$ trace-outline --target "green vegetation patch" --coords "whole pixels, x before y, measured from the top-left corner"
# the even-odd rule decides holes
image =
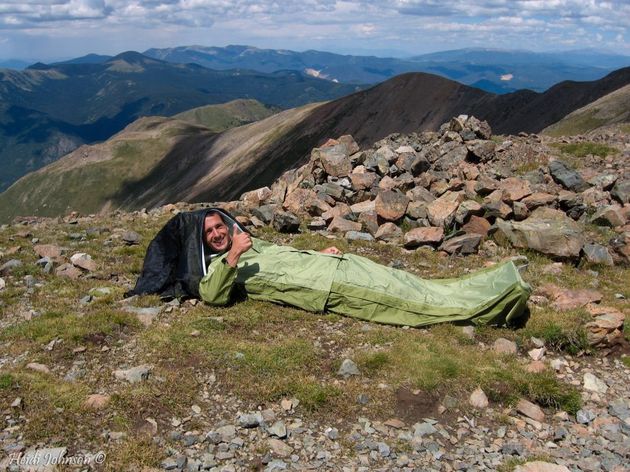
[[[75,346],[89,341],[94,335],[103,336],[110,336],[133,332],[139,327],[140,323],[134,315],[109,309],[104,309],[88,315],[69,314],[55,311],[47,312],[37,317],[6,328],[0,334],[0,341],[28,341],[35,344],[45,344],[58,337],[71,342],[70,344]],[[73,346],[65,346],[69,348]]]
[[[584,157],[588,155],[595,155],[601,157],[605,157],[611,154],[614,154],[618,152],[615,148],[599,143],[589,142],[582,142],[578,143],[572,143],[566,144],[562,143],[554,144],[554,146],[561,150],[564,153],[576,157]]]

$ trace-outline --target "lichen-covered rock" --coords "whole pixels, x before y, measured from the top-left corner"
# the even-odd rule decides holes
[[[520,222],[497,219],[496,223],[497,227],[496,240],[508,242],[515,247],[532,249],[554,257],[565,258],[578,257],[585,242],[582,230],[577,223],[565,215],[562,211],[541,207],[533,212],[526,220]]]

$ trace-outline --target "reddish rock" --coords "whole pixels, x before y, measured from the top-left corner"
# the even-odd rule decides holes
[[[287,194],[283,204],[284,209],[293,213],[302,215],[306,212],[306,208],[310,205],[313,200],[317,199],[317,195],[314,191],[309,189],[298,188]]]
[[[379,188],[383,190],[392,190],[397,187],[397,182],[392,178],[386,175],[381,180],[378,185]]]
[[[340,143],[327,146],[313,149],[311,155],[311,160],[314,162],[320,162],[327,174],[336,177],[341,177],[349,175],[352,170],[352,164],[346,146]]]
[[[367,231],[374,236],[379,229],[378,216],[375,211],[367,211],[360,214],[358,220]]]
[[[561,288],[553,284],[546,284],[537,291],[551,300],[552,306],[559,311],[565,311],[575,309],[586,306],[589,303],[601,301],[603,295],[599,292],[594,290],[584,289],[574,290]]]
[[[405,247],[411,248],[426,244],[437,244],[442,241],[444,234],[443,228],[439,227],[422,227],[420,228],[415,228],[407,232],[404,236],[404,243]]]
[[[481,235],[486,237],[491,226],[491,224],[485,218],[472,215],[468,222],[461,228],[467,233],[473,233]]]
[[[375,200],[376,213],[382,218],[388,221],[396,221],[403,217],[406,211],[409,202],[409,198],[400,193],[392,191],[386,191],[379,193]]]
[[[377,174],[373,172],[366,172],[364,173],[353,173],[349,175],[352,185],[353,190],[361,190],[370,189],[374,185],[378,178]]]
[[[84,406],[89,409],[98,410],[104,408],[109,404],[111,397],[108,395],[96,394],[92,394],[87,397],[84,403]]]
[[[406,196],[412,201],[416,202],[429,203],[437,199],[431,192],[430,192],[421,186],[417,186],[407,192],[406,191]]]
[[[526,371],[532,373],[540,373],[544,372],[547,368],[546,364],[542,361],[540,360],[536,360],[529,363],[526,368]]]
[[[57,276],[66,277],[73,279],[78,279],[82,274],[81,270],[68,263],[64,263],[55,269],[55,273]]]
[[[516,410],[520,413],[536,421],[540,422],[544,422],[545,418],[545,414],[540,407],[524,399],[520,399],[516,406]]]
[[[406,215],[414,219],[418,219],[427,218],[427,204],[423,202],[413,201],[408,204]]]
[[[72,265],[73,265],[89,272],[94,272],[97,268],[96,263],[91,257],[91,256],[85,253],[76,253],[70,257]]]
[[[563,465],[560,465],[543,461],[532,461],[524,464],[518,465],[515,467],[513,472],[570,472],[570,469]]]
[[[530,211],[542,206],[547,206],[551,205],[556,201],[557,197],[551,194],[543,192],[535,192],[520,201],[525,204]]]
[[[466,255],[475,253],[482,239],[482,235],[473,233],[472,233],[454,237],[444,241],[440,247],[440,250],[447,252],[449,254],[459,254]]]
[[[334,217],[328,227],[328,230],[332,232],[338,232],[345,233],[349,231],[361,231],[362,227],[361,223],[349,221],[339,216],[336,217]]]
[[[333,218],[338,217],[344,217],[352,213],[350,207],[346,204],[339,202],[334,206],[320,216],[328,222],[330,222]]]
[[[447,192],[446,194],[430,203],[427,207],[427,214],[429,220],[433,226],[443,227],[447,227],[451,225],[454,219],[456,211],[464,197],[463,195],[459,193]]]
[[[516,201],[518,202],[512,202],[513,215],[515,220],[520,221],[524,220],[525,219],[529,216],[529,211],[527,207],[524,203]]]
[[[54,261],[58,261],[62,259],[62,255],[64,250],[60,247],[55,245],[49,244],[42,244],[33,246],[35,253],[42,257],[47,257]]]
[[[402,235],[402,230],[398,226],[391,222],[387,222],[380,226],[376,232],[374,236],[376,239],[386,241],[395,241],[400,239]]]
[[[366,200],[352,205],[351,204],[350,208],[353,213],[358,214],[368,211],[375,211],[375,201],[373,200]]]
[[[503,197],[504,201],[509,202],[518,201],[532,194],[532,190],[528,181],[513,177],[509,177],[499,182],[499,189],[503,190]]]
[[[612,227],[621,226],[625,224],[625,218],[620,206],[616,205],[610,205],[604,207],[599,210],[591,217],[590,221],[595,224],[601,226],[605,226]]]
[[[439,180],[434,182],[433,182],[430,188],[430,191],[433,195],[440,196],[446,192],[450,189],[450,187],[449,183],[445,180]]]

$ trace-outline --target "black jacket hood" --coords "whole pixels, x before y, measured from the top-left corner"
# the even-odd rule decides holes
[[[125,296],[148,294],[158,294],[163,298],[186,297],[199,298],[198,284],[206,272],[208,263],[213,255],[204,241],[203,234],[205,216],[213,212],[219,213],[230,229],[235,225],[242,231],[248,232],[231,214],[218,208],[208,208],[190,212],[182,212],[171,218],[157,234],[148,246],[141,273],[133,290],[127,292]]]

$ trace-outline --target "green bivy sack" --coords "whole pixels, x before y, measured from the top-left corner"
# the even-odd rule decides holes
[[[404,271],[384,266],[365,258],[351,254],[333,255],[275,245],[252,237],[253,247],[241,256],[235,269],[224,263],[225,254],[213,259],[199,287],[202,300],[214,305],[224,305],[230,302],[236,288],[244,291],[249,298],[294,306],[313,312],[328,312],[379,323],[419,327],[445,322],[470,322],[475,324],[512,325],[525,314],[527,300],[531,292],[530,286],[523,281],[516,266],[510,260],[459,278],[426,280]]]

